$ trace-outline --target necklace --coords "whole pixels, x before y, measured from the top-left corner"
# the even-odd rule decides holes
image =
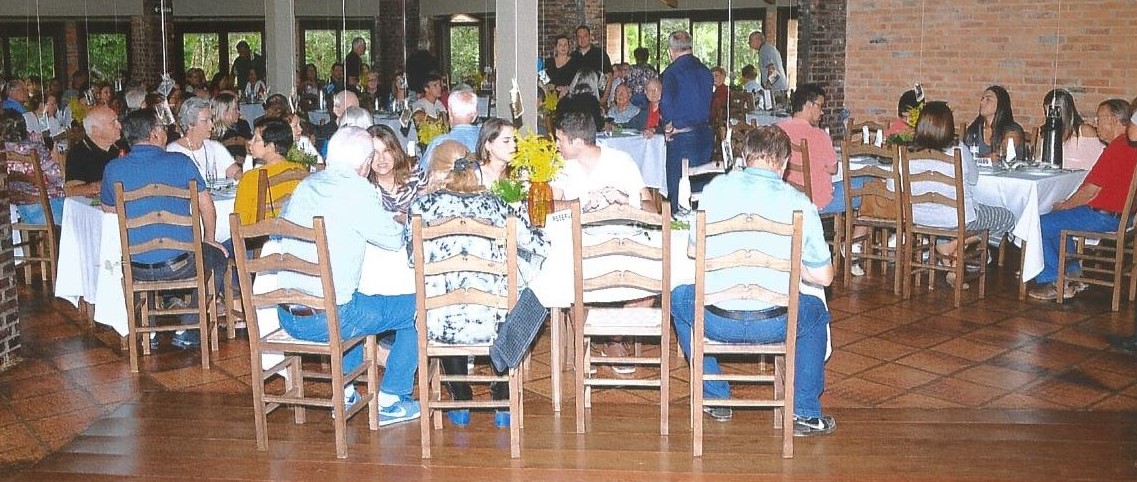
[[[193,149],[188,138],[187,138],[185,143],[186,147],[190,154],[192,160],[199,171],[207,181],[207,183],[215,179],[216,179],[215,168],[211,163],[208,149],[205,148],[204,141],[201,144],[197,149]],[[197,153],[199,149],[202,153],[203,160],[199,160]]]

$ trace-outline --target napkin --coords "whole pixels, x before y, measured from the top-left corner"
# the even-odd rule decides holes
[[[885,138],[883,129],[877,129],[876,133],[876,137],[874,145],[877,147],[883,147],[884,142]]]
[[[774,109],[774,103],[772,97],[772,92],[768,89],[763,91],[764,100],[764,104],[767,109]]]
[[[1006,149],[1005,158],[1005,162],[1011,162],[1015,160],[1017,155],[1015,145],[1013,138],[1008,138]]]
[[[869,136],[870,136],[869,132],[869,128],[867,125],[863,125],[862,128],[862,144],[868,145],[870,141]]]

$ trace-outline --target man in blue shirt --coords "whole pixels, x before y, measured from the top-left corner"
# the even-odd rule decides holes
[[[121,123],[124,140],[131,145],[129,154],[113,160],[106,165],[99,194],[103,209],[109,212],[115,212],[115,183],[122,183],[124,191],[131,191],[147,185],[156,183],[185,189],[191,180],[197,181],[198,203],[202,225],[202,251],[204,267],[212,273],[215,288],[218,293],[222,292],[222,282],[227,264],[227,251],[215,240],[216,210],[205,181],[191,159],[184,154],[166,152],[167,130],[153,109],[142,109],[129,114]],[[193,253],[166,249],[156,249],[135,255],[131,260],[131,271],[136,279],[148,281],[183,279],[197,275]],[[126,204],[127,218],[133,219],[159,210],[185,216],[190,214],[190,205],[185,200],[165,197],[147,197]],[[193,233],[190,227],[161,224],[153,224],[132,229],[128,232],[131,245],[137,245],[159,237],[167,237],[184,241],[192,241]],[[175,334],[173,345],[183,348],[197,347],[200,342],[200,332],[185,331]],[[180,315],[181,324],[198,324],[198,315]]]
[[[415,299],[413,294],[390,296],[365,294],[357,292],[367,244],[394,251],[403,249],[403,227],[394,220],[394,213],[384,209],[379,193],[366,179],[374,149],[370,135],[358,127],[344,126],[329,139],[326,168],[307,177],[298,185],[281,213],[281,217],[302,226],[311,227],[314,216],[324,216],[335,294],[322,293],[321,279],[288,272],[281,273],[278,280],[280,287],[296,289],[317,296],[335,296],[339,317],[341,336],[345,339],[394,331],[395,336],[378,396],[380,405],[380,426],[419,418],[419,403],[411,398],[418,357],[418,337],[414,322]],[[328,340],[327,314],[304,307],[279,307],[278,312],[281,327],[294,338],[323,342]],[[312,262],[316,261],[315,244],[293,239],[283,239],[282,251]],[[347,373],[363,364],[363,345],[358,345],[344,356],[343,371]],[[348,406],[360,399],[351,385],[345,390]]]
[[[5,91],[7,97],[3,102],[2,109],[12,109],[21,114],[26,113],[26,109],[23,104],[28,101],[28,95],[26,86],[22,80],[18,79],[12,79],[7,84]]]
[[[429,167],[430,158],[435,148],[443,142],[450,140],[458,141],[468,148],[471,153],[476,152],[477,144],[480,128],[473,124],[478,115],[477,107],[478,97],[471,89],[463,87],[452,91],[449,96],[447,109],[451,128],[450,132],[435,137],[426,148],[419,160],[419,165],[425,172]]]
[[[678,217],[683,215],[679,206],[678,186],[682,172],[682,160],[687,159],[690,166],[703,165],[711,160],[714,136],[709,124],[713,86],[713,76],[708,68],[692,54],[692,42],[690,34],[685,31],[675,31],[668,36],[668,49],[672,62],[661,75],[663,91],[660,103],[660,111],[668,138],[666,153],[666,186],[672,213]]]
[[[755,214],[775,222],[790,223],[795,210],[803,213],[803,238],[801,275],[803,282],[826,286],[833,280],[833,268],[817,210],[808,198],[782,179],[790,153],[790,142],[786,133],[776,126],[763,126],[745,136],[742,148],[744,168],[716,178],[701,192],[700,209],[705,210],[708,223],[726,220],[741,214]],[[835,430],[834,418],[821,414],[820,397],[824,387],[824,362],[830,317],[824,302],[816,296],[799,294],[799,303],[793,415],[795,436],[821,435]],[[786,308],[749,300],[729,300],[705,307],[705,336],[711,339],[727,342],[777,343],[786,339]],[[706,241],[706,256],[715,257],[741,250],[759,249],[775,257],[789,258],[792,246],[788,237],[768,233],[740,232],[709,237]],[[766,268],[736,267],[707,273],[706,291],[714,293],[742,283],[756,284],[776,293],[789,293],[789,275]],[[672,290],[671,309],[679,345],[689,357],[695,312],[693,285],[682,285]],[[724,381],[705,381],[703,388],[705,398],[725,399],[730,397],[730,386]],[[708,407],[703,410],[720,422],[730,419],[733,413],[729,407]],[[720,374],[720,368],[715,357],[705,357],[704,374]],[[692,230],[688,252],[693,255],[696,231]]]

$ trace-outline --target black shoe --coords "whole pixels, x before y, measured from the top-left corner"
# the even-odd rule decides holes
[[[801,437],[805,437],[828,434],[834,431],[836,427],[836,423],[832,416],[824,416],[812,418],[799,417],[794,415],[794,436]]]
[[[727,407],[704,407],[703,411],[716,421],[723,422],[729,421],[732,417],[733,413],[731,408]]]
[[[192,349],[200,346],[200,333],[195,330],[188,330],[175,334],[172,338],[171,344],[176,347],[184,349]]]
[[[1115,349],[1127,352],[1133,354],[1137,354],[1137,336],[1131,336],[1127,337],[1109,337],[1109,345]]]

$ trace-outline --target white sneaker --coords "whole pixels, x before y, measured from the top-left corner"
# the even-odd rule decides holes
[[[864,276],[865,272],[861,265],[857,264],[853,264],[850,269],[852,275],[857,277]]]

